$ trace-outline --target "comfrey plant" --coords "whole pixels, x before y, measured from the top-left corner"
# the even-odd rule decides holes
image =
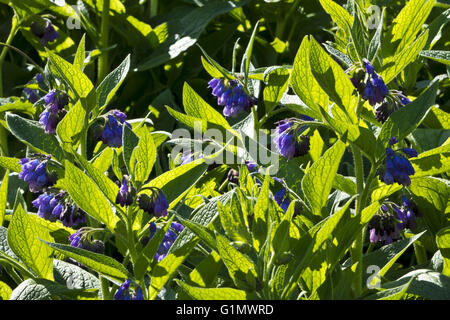
[[[439,42],[446,13],[435,1],[411,0],[401,10],[389,2],[375,29],[368,25],[371,20],[362,1],[348,1],[344,7],[331,0],[294,2],[206,1],[203,6],[184,4],[192,10],[177,24],[146,25],[147,18],[117,2],[104,1],[101,9],[90,1],[78,1],[82,31],[67,32],[62,22],[73,9],[70,5],[52,6],[45,12],[32,1],[8,2],[14,10],[10,34],[0,53],[0,71],[5,60],[21,56],[30,66],[18,65],[30,77],[4,87],[0,72],[0,94],[18,91],[22,97],[0,98],[0,166],[5,169],[0,187],[0,299],[102,299],[106,300],[203,299],[249,300],[380,299],[444,299],[450,295],[448,193],[449,158],[447,77],[444,65],[448,62],[445,46]],[[246,24],[237,27],[246,44],[239,43],[227,18],[207,26],[214,36],[201,32],[216,16],[244,6],[231,15]],[[311,23],[310,16],[321,20],[321,29],[331,16],[329,32],[297,25],[301,18]],[[180,9],[172,2],[160,2],[162,13]],[[284,12],[283,21],[275,22],[274,12]],[[321,43],[316,40],[332,34],[335,40]],[[12,41],[19,29],[24,34],[20,41]],[[313,34],[298,40],[299,31]],[[189,49],[198,40],[200,51]],[[29,40],[30,48],[16,47]],[[150,30],[142,42],[142,30]],[[154,18],[154,0],[149,7]],[[433,9],[436,21],[428,18]],[[121,54],[133,51],[133,58]],[[164,21],[163,15],[150,20]],[[320,14],[313,8],[322,5]],[[42,58],[43,66],[33,61]]]

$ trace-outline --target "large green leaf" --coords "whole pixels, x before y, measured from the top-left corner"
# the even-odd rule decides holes
[[[328,196],[331,191],[333,185],[333,181],[339,167],[340,162],[345,150],[345,145],[342,141],[338,140],[331,148],[326,151],[324,155],[315,162],[306,173],[302,181],[302,188],[314,214],[319,216],[323,216],[322,209],[325,207]]]
[[[78,98],[86,98],[89,94],[93,88],[93,84],[85,74],[81,70],[65,60],[51,51],[47,49],[47,54],[50,61],[53,67],[54,67],[58,74],[67,84]]]
[[[348,26],[352,26],[353,24],[354,19],[350,14],[349,12],[345,10],[345,9],[335,2],[331,0],[319,0],[323,8],[331,17],[334,22],[343,30],[347,33],[349,32],[348,30]]]
[[[227,268],[230,275],[237,287],[251,289],[255,289],[256,282],[257,276],[256,271],[256,267],[252,261],[245,255],[230,245],[230,241],[225,237],[219,234],[216,234],[216,238],[218,250],[222,260]]]
[[[413,42],[416,36],[421,30],[434,5],[435,0],[409,0],[393,21],[392,36],[391,42],[396,44],[396,52],[398,53],[402,51],[406,48]]]
[[[447,65],[450,65],[450,51],[436,50],[424,50],[420,52],[421,57],[422,56],[433,60]]]
[[[118,89],[125,79],[130,67],[130,55],[128,55],[124,60],[118,67],[105,77],[105,79],[100,83],[96,89],[97,99],[97,104],[99,108],[101,108],[107,105],[109,101],[113,98]]]
[[[143,186],[143,188],[152,187],[157,187],[163,191],[172,208],[195,183],[203,174],[206,170],[208,165],[204,161],[203,159],[199,159],[192,162],[175,168],[160,175]],[[150,191],[144,189],[143,193],[149,193]]]
[[[177,281],[177,284],[184,290],[193,298],[197,300],[246,300],[250,299],[249,294],[245,291],[232,288],[204,288],[191,286],[181,281]]]
[[[186,113],[190,116],[202,119],[207,121],[211,123],[214,123],[226,129],[230,129],[230,126],[223,116],[213,108],[204,100],[185,82],[183,89],[183,103]]]
[[[197,244],[198,241],[192,241],[175,250],[170,253],[153,268],[151,275],[151,281],[149,289],[149,297],[152,301],[158,293],[164,286],[175,274],[178,268],[184,261],[188,256]]]
[[[68,143],[70,147],[75,146],[75,142],[79,140],[79,135],[82,131],[84,126],[84,118],[86,112],[82,106],[79,100],[69,111],[59,123],[56,129],[57,134],[61,140],[64,144]],[[71,148],[68,149],[70,152]]]
[[[340,109],[344,112],[345,118],[341,120],[355,124],[357,123],[356,110],[358,100],[357,96],[353,94],[354,90],[354,87],[345,72],[338,63],[334,61],[318,43],[311,37],[310,60],[311,69],[315,78],[322,88],[328,95],[332,101],[338,105]]]
[[[129,275],[128,271],[124,266],[114,259],[108,256],[102,254],[96,253],[83,249],[62,244],[43,241],[48,247],[53,249],[63,254],[68,257],[72,258],[101,274],[123,281],[128,279]]]
[[[36,121],[26,119],[14,114],[7,113],[6,118],[6,122],[11,133],[26,144],[40,152],[50,154],[60,161],[64,160],[64,153],[58,141],[54,135],[46,134],[42,126]]]
[[[380,133],[377,139],[377,144],[376,149],[377,156],[381,156],[386,151],[389,141],[392,137],[396,137],[400,142],[417,127],[425,117],[427,113],[435,102],[438,87],[438,83],[436,82],[417,98],[406,106],[392,113],[387,121],[383,125]]]
[[[9,226],[7,235],[8,243],[14,253],[25,263],[27,267],[34,271],[38,277],[53,280],[53,273],[52,269],[53,261],[53,250],[42,243],[41,240],[51,241],[52,239],[47,230],[32,220],[24,210],[20,204],[15,211],[13,217]]]
[[[9,170],[6,170],[3,180],[1,181],[0,192],[0,227],[1,225],[2,227],[5,214],[7,203],[8,186],[9,176]]]
[[[118,217],[114,215],[111,206],[102,193],[91,179],[82,171],[66,160],[65,165],[65,172],[64,185],[71,197],[80,208],[97,220],[105,224],[110,230],[114,230]]]
[[[442,273],[447,276],[450,276],[450,226],[439,231],[436,236],[436,242],[439,249],[443,258],[443,260],[444,264]]]
[[[139,140],[138,144],[133,150],[130,160],[130,170],[133,176],[135,181],[141,183],[145,182],[148,178],[152,170],[154,163],[156,159],[157,151],[152,137],[150,133],[146,127],[142,127],[140,131]]]

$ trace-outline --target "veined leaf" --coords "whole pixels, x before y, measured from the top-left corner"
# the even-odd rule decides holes
[[[134,180],[140,183],[144,183],[148,178],[152,170],[157,155],[157,151],[152,137],[150,133],[146,127],[140,129],[139,141],[137,145],[134,149],[131,155],[130,164],[130,170],[134,178]]]
[[[311,40],[310,57],[310,63],[312,72],[315,78],[322,88],[328,95],[332,101],[338,105],[340,109],[344,112],[348,122],[355,124],[358,123],[356,115],[357,98],[353,93],[355,88],[342,68],[323,50],[319,44],[312,38]]]
[[[53,250],[42,243],[40,239],[50,241],[52,240],[47,230],[30,219],[28,215],[24,210],[20,204],[15,211],[9,226],[7,235],[8,243],[12,250],[29,268],[35,272],[38,277],[53,280],[53,273],[52,269],[53,261]]]
[[[55,250],[64,254],[64,255],[72,258],[103,275],[111,277],[115,279],[123,281],[129,278],[128,272],[124,266],[112,258],[108,256],[101,254],[96,253],[83,249],[62,244],[43,241],[47,246]]]
[[[319,0],[321,4],[324,9],[331,17],[334,22],[346,33],[348,33],[348,26],[352,26],[354,21],[354,19],[350,14],[350,13],[343,8],[332,0]]]
[[[50,154],[60,161],[64,160],[64,153],[58,141],[54,135],[46,134],[42,126],[36,121],[26,119],[14,114],[6,113],[6,122],[11,133],[26,144],[40,152]]]
[[[79,100],[69,111],[59,123],[56,129],[57,134],[63,143],[67,143],[71,146],[75,147],[74,144],[78,139],[77,135],[79,135],[83,129],[84,123],[84,118],[86,112],[82,106]],[[72,148],[69,149],[70,152]]]
[[[342,141],[338,140],[331,148],[326,151],[324,155],[315,162],[306,173],[302,181],[302,188],[314,214],[319,216],[323,216],[322,212],[322,208],[325,207],[328,196],[332,188],[334,177],[336,175],[340,162],[345,150],[345,145]]]
[[[177,281],[178,285],[180,285],[189,295],[195,299],[200,300],[246,300],[250,298],[246,291],[232,288],[208,288],[194,287],[187,284],[181,281]]]
[[[0,191],[0,226],[2,226],[6,209],[7,203],[8,186],[9,178],[9,170],[6,170],[4,177],[1,182]]]
[[[112,231],[115,229],[116,222],[118,221],[118,217],[114,215],[111,206],[102,193],[88,176],[68,161],[65,161],[65,172],[64,185],[71,197],[80,208],[97,220],[103,223]]]
[[[47,49],[47,54],[50,61],[56,70],[58,74],[68,85],[78,98],[86,98],[93,88],[93,84],[85,74],[79,69],[63,59],[51,51]]]
[[[442,273],[443,274],[450,277],[450,227],[446,227],[438,232],[436,236],[436,242],[439,249],[442,255],[444,263],[444,265]]]
[[[424,50],[420,52],[421,57],[422,56],[433,60],[447,65],[450,65],[450,51],[436,50]]]

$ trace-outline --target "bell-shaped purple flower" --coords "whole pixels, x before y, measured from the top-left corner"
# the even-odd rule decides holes
[[[280,154],[289,160],[295,157],[306,155],[309,150],[310,145],[309,142],[309,137],[305,135],[298,135],[298,130],[303,128],[296,128],[293,119],[286,119],[276,123],[277,125],[273,141],[275,146]]]
[[[71,205],[73,206],[66,206],[59,218],[64,226],[69,227],[75,227],[81,224],[86,222],[86,213],[79,208],[75,205]]]
[[[23,90],[27,97],[27,99],[30,103],[34,103],[33,104],[39,100],[39,92],[38,90],[34,90],[27,87],[26,86]]]
[[[126,176],[124,176],[122,182],[121,186],[120,186],[118,194],[117,193],[115,204],[119,204],[123,207],[124,206],[129,206],[133,204],[135,193],[136,193],[134,188],[131,184],[129,187],[129,183]]]
[[[39,192],[48,187],[52,185],[56,182],[54,176],[48,173],[46,168],[47,162],[51,157],[47,157],[46,159],[42,161],[38,159],[31,160],[27,158],[20,159],[19,162],[22,166],[22,170],[19,174],[19,178],[23,180],[28,183],[30,192]]]
[[[36,36],[40,38],[42,45],[46,46],[49,42],[53,42],[55,40],[59,37],[59,35],[53,26],[50,20],[45,19],[45,23],[44,25],[38,22],[33,21],[31,24],[30,29],[32,33]]]
[[[211,79],[208,84],[212,91],[213,96],[218,98],[217,102],[219,106],[224,106],[223,112],[224,116],[229,117],[235,117],[243,111],[248,111],[254,103],[254,99],[247,95],[242,85],[237,82],[239,81],[233,80],[226,82],[221,79]]]
[[[102,133],[100,138],[102,142],[111,147],[118,148],[122,146],[122,141],[123,125],[126,125],[131,128],[131,125],[125,121],[126,115],[116,109],[109,114],[107,116],[106,122]]]
[[[167,216],[167,211],[169,207],[169,204],[162,190],[156,188],[152,188],[152,193],[150,195],[143,193],[139,194],[137,198],[137,203],[139,208],[152,215],[156,217]]]
[[[135,291],[130,291],[131,280],[126,280],[118,289],[114,296],[114,300],[144,300],[143,294],[141,289],[137,284]]]
[[[380,169],[379,173],[379,177],[381,181],[388,185],[392,184],[396,182],[404,186],[409,186],[411,182],[410,177],[415,174],[415,171],[408,159],[401,154],[394,151],[389,146],[386,150],[386,161],[384,167]],[[413,149],[408,153],[414,154]]]

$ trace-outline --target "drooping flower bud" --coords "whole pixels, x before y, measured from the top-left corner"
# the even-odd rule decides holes
[[[156,188],[152,188],[152,192],[150,195],[143,193],[139,194],[137,198],[137,203],[139,208],[152,215],[156,217],[167,216],[167,209],[169,208],[169,204],[164,194],[160,189]]]

